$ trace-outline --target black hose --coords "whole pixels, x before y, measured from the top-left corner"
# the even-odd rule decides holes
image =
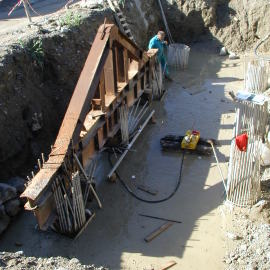
[[[172,198],[176,193],[181,183],[182,170],[184,161],[185,151],[183,151],[180,166],[180,168],[178,180],[175,188],[171,194],[165,198],[164,199],[156,200],[150,200],[144,199],[140,197],[131,190],[121,177],[117,171],[116,169],[115,172],[115,173],[121,183],[128,192],[131,195],[138,200],[147,203],[160,203],[168,200]],[[113,167],[113,164],[110,158],[110,154],[108,151],[108,159],[111,166]]]

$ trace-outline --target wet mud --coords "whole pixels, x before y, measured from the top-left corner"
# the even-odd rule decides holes
[[[111,269],[156,269],[173,259],[178,263],[173,269],[225,269],[222,260],[225,253],[224,241],[221,231],[222,218],[219,208],[223,201],[223,188],[214,157],[202,157],[194,155],[185,155],[180,187],[173,198],[168,201],[157,204],[147,204],[137,200],[128,194],[118,180],[114,185],[104,180],[110,167],[105,153],[101,158],[102,162],[97,171],[98,191],[101,196],[104,206],[103,210],[96,210],[96,217],[79,239],[74,241],[50,232],[40,232],[35,229],[35,220],[31,213],[23,213],[19,219],[2,238],[0,244],[0,251],[18,251],[15,241],[21,241],[23,250],[27,256],[47,257],[60,255],[68,257],[76,257],[84,264],[92,263],[107,266]],[[242,85],[242,60],[230,60],[222,58],[211,52],[207,53],[192,48],[188,70],[171,73],[175,81],[166,85],[168,91],[162,102],[156,102],[152,105],[156,111],[157,123],[148,125],[132,148],[136,151],[129,152],[119,168],[119,173],[128,186],[141,197],[150,200],[162,199],[170,194],[174,189],[178,179],[182,155],[178,153],[162,153],[159,140],[167,134],[181,135],[191,128],[201,131],[201,137],[218,139],[222,145],[218,149],[218,154],[225,176],[234,119],[234,105],[227,92],[239,89]],[[158,216],[182,221],[182,224],[175,224],[150,243],[144,242],[143,238],[165,222],[139,216],[140,213]],[[158,191],[157,195],[153,196],[136,189],[137,184],[144,184]]]

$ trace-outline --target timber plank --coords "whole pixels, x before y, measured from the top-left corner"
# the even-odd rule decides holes
[[[159,235],[173,225],[173,223],[172,222],[168,222],[164,224],[150,234],[143,239],[147,242],[150,242]]]

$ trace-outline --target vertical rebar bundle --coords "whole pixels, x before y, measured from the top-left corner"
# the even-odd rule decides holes
[[[72,175],[71,185],[71,189],[69,193],[67,191],[63,182],[63,179],[57,177],[52,185],[53,193],[56,207],[57,215],[58,213],[59,228],[60,232],[66,234],[73,234],[79,231],[83,227],[86,222],[85,206],[82,193],[79,172],[77,172]]]
[[[261,146],[262,144],[260,139],[256,140],[254,136],[253,138],[249,138],[249,140],[246,152],[240,151],[237,147],[235,143],[235,138],[231,144],[231,148],[229,166],[229,171],[227,187],[227,200],[238,206],[244,207],[254,205],[260,197],[261,193],[260,186],[260,160]]]
[[[236,136],[245,132],[248,134],[248,140],[247,151],[240,151],[236,145],[235,139],[232,140],[230,154],[227,189],[227,200],[238,206],[250,206],[256,203],[261,194],[260,183],[260,159],[262,148],[262,140],[266,132],[267,114],[267,102],[263,105],[259,105],[248,102],[240,102],[236,112],[236,123],[233,135],[234,139]]]
[[[121,133],[122,141],[123,144],[128,144],[129,140],[129,136],[128,119],[129,118],[128,111],[128,106],[126,105],[124,105],[119,108],[120,120]]]
[[[262,60],[253,60],[248,63],[246,72],[245,77],[245,89],[250,92],[257,93],[262,93],[266,90],[268,86],[269,68],[269,64],[266,62]]]
[[[239,120],[236,121],[236,132],[235,136],[243,132],[247,132],[249,137],[253,137],[256,136],[261,138],[262,140],[266,133],[267,124],[268,120],[268,103],[266,102],[265,101],[264,105],[255,104],[251,102],[247,101],[242,101],[237,104],[239,105],[238,106],[237,113]]]
[[[174,67],[177,69],[183,69],[187,68],[188,64],[190,49],[190,47],[186,45],[177,43],[174,43],[169,45],[167,53],[167,60],[169,65]]]

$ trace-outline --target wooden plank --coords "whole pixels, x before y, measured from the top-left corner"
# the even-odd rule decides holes
[[[173,223],[172,222],[168,222],[164,224],[150,234],[143,239],[147,242],[149,242],[151,241],[163,232],[173,225]]]
[[[169,269],[178,263],[174,262],[176,261],[169,261],[166,265],[162,266],[159,270],[165,270]]]

